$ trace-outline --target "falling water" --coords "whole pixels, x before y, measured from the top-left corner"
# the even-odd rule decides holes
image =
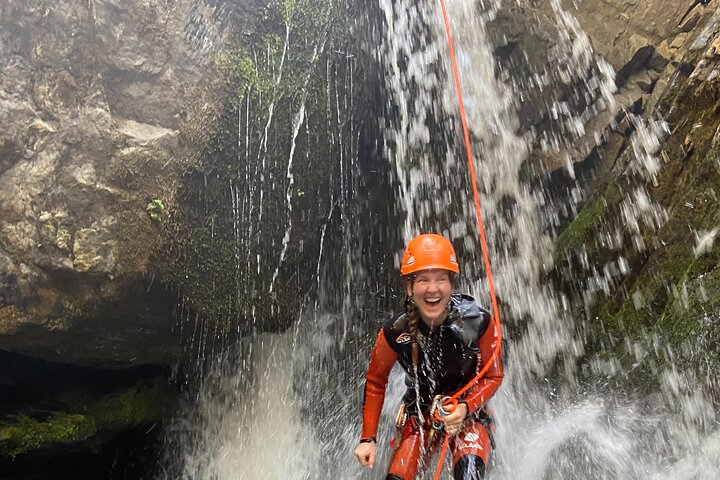
[[[497,290],[504,306],[504,319],[511,328],[505,381],[492,403],[498,419],[497,447],[488,478],[509,479],[718,478],[720,443],[713,406],[698,380],[669,368],[658,372],[660,391],[641,398],[603,386],[586,386],[579,381],[577,359],[584,353],[583,318],[574,318],[570,302],[542,278],[553,266],[553,230],[557,223],[552,197],[520,180],[520,170],[533,147],[558,156],[586,133],[586,123],[604,114],[610,124],[615,117],[614,78],[609,66],[595,56],[576,20],[555,0],[551,2],[559,40],[551,56],[563,69],[537,77],[538,85],[572,85],[586,106],[579,110],[559,100],[548,106],[559,127],[553,131],[520,133],[517,111],[518,86],[499,75],[489,35],[490,24],[504,6],[502,1],[446,1],[454,35],[473,146]],[[169,455],[173,463],[161,478],[213,479],[298,478],[383,478],[389,452],[383,447],[374,472],[362,472],[351,454],[359,433],[362,377],[377,326],[352,323],[359,295],[367,294],[360,282],[369,263],[353,254],[352,239],[364,232],[351,205],[358,178],[342,174],[340,192],[330,198],[326,227],[338,207],[344,222],[339,254],[326,252],[327,230],[323,226],[315,272],[319,296],[304,306],[292,328],[280,335],[259,334],[227,349],[212,363],[197,396],[172,425],[170,444],[183,447]],[[404,220],[401,235],[405,241],[420,231],[438,231],[453,239],[462,257],[464,288],[488,305],[487,285],[479,261],[479,248],[460,137],[457,99],[447,59],[447,45],[438,6],[433,1],[379,0],[383,35],[379,47],[388,104],[382,148],[397,183],[397,201]],[[640,228],[659,229],[667,217],[661,206],[651,201],[644,184],[652,184],[663,164],[656,155],[667,126],[659,119],[628,115],[635,131],[628,168],[639,180],[622,202],[624,232],[607,232],[617,251],[626,234],[638,251],[644,249]],[[244,193],[231,184],[237,243],[238,289],[246,288],[250,265],[260,268],[261,259],[244,239],[257,238],[254,219],[263,215],[264,172],[245,172],[250,189]],[[610,290],[628,270],[620,255],[601,272],[590,270],[579,282],[588,308],[598,292]],[[393,371],[378,438],[386,444],[403,385],[401,372]],[[350,127],[350,135],[331,136],[332,145],[347,145],[339,156],[341,171],[357,168],[357,133]],[[292,218],[293,154],[305,113],[302,103],[294,121],[287,171],[286,218]],[[657,338],[626,347],[638,362],[650,354],[672,355]],[[323,262],[337,261],[341,257],[345,272],[341,285],[322,285]],[[329,124],[351,110],[349,102],[340,98],[328,73],[327,95],[338,114],[326,114]],[[239,114],[238,142],[245,141],[244,155],[249,155],[250,96]],[[589,368],[600,380],[618,374],[619,362],[595,360]],[[334,313],[322,308],[322,289],[342,288],[342,301]],[[586,200],[578,186],[571,210]],[[698,232],[698,249],[705,238],[716,237],[717,232]],[[289,219],[281,252],[288,246],[292,224]],[[271,290],[280,272],[278,266],[269,285]],[[353,91],[347,79],[344,91]]]
[[[191,394],[167,431],[167,449],[159,478],[249,479],[346,477],[359,475],[360,468],[347,460],[357,437],[356,417],[360,399],[361,364],[369,354],[368,345],[357,340],[368,336],[361,305],[371,302],[356,302],[358,294],[381,294],[385,287],[367,284],[359,256],[369,246],[359,230],[364,201],[356,191],[373,191],[357,179],[360,132],[355,123],[354,84],[356,59],[351,49],[329,51],[329,29],[335,10],[331,1],[324,1],[321,8],[314,2],[284,2],[284,34],[277,50],[260,50],[252,57],[257,68],[267,73],[271,92],[246,92],[237,106],[237,160],[229,188],[234,246],[237,317],[252,322],[252,328],[242,327],[249,335],[218,353],[205,348],[215,337],[203,319],[187,315],[183,328],[191,330],[189,343],[195,347],[203,380],[189,388]],[[298,318],[284,334],[255,333],[264,320],[258,318],[253,295],[264,294],[270,299],[285,292],[280,285],[295,232],[308,226],[296,225],[294,203],[305,194],[299,191],[295,178],[314,174],[298,171],[297,162],[319,153],[307,150],[314,140],[316,148],[335,152],[336,163],[328,178],[317,179],[329,191],[327,202],[317,206],[321,216],[317,247],[310,243],[300,249],[317,249],[317,265],[302,275],[316,275],[298,312],[285,312]],[[299,82],[299,93],[293,102],[287,102],[288,92],[280,88],[291,65],[301,65],[299,77],[288,80]],[[293,113],[286,139],[274,137],[283,119],[278,115],[283,100]],[[314,138],[309,126],[321,113],[309,106],[313,101],[324,106],[325,135]],[[321,28],[299,42],[295,31],[308,27],[308,16],[300,16],[304,7]],[[319,74],[325,77],[324,99],[310,98],[310,82],[318,82]],[[339,263],[344,271],[341,284],[331,274]],[[268,223],[280,224],[279,236],[268,232]],[[297,59],[302,51],[310,51],[310,55]],[[269,194],[282,188],[282,196]]]
[[[512,356],[523,360],[510,363],[497,407],[506,429],[520,434],[520,423],[534,416],[543,418],[553,407],[534,386],[534,377],[543,375],[557,354],[567,349],[566,374],[572,379],[574,351],[580,348],[553,293],[539,282],[540,273],[551,263],[551,240],[540,231],[538,209],[533,192],[519,182],[519,170],[527,155],[530,139],[517,136],[518,123],[513,111],[512,92],[496,79],[495,62],[486,32],[486,22],[492,19],[500,4],[492,3],[479,15],[472,3],[449,1],[447,5],[455,40],[469,123],[478,161],[476,168],[483,195],[481,201],[488,230],[492,236],[490,249],[497,289],[513,318],[528,318],[522,338],[513,339]],[[413,96],[413,104],[404,99],[409,85],[426,85],[428,81],[427,68],[430,63],[425,55],[416,53],[415,39],[419,34],[434,39],[421,45],[422,51],[434,53],[431,61],[444,60],[447,49],[437,11],[432,4],[425,2],[383,2],[388,22],[387,55],[391,76],[387,84],[397,103],[405,102],[398,111],[411,113],[400,117],[397,137],[410,139],[405,143],[389,135],[394,142],[387,146],[388,156],[394,159],[402,190],[400,195],[408,212],[405,225],[405,239],[424,229],[445,230],[431,223],[446,206],[441,203],[432,211],[418,193],[421,178],[425,185],[437,185],[437,172],[430,168],[428,157],[416,164],[417,150],[431,156],[426,116],[417,114],[418,109],[428,113],[442,111],[450,118],[457,117],[457,98],[448,78],[435,81],[420,90],[425,96]],[[456,143],[450,140],[443,148],[447,152],[444,176],[450,192],[459,194],[461,203],[469,205],[462,179],[466,171],[462,163],[454,160],[463,156]],[[463,263],[464,271],[471,264],[478,234],[474,229],[462,228],[443,232],[461,241],[468,255]],[[517,458],[500,445],[499,468],[509,478],[519,478],[516,474]],[[469,282],[468,287],[488,305],[487,284]],[[473,225],[472,211],[464,209],[463,225]],[[409,58],[407,71],[398,72],[397,65],[402,58]],[[451,68],[445,65],[442,74],[446,77]],[[432,95],[439,86],[442,90],[442,95]],[[513,449],[519,456],[526,450]],[[500,432],[499,439],[508,438]]]
[[[519,181],[521,166],[534,142],[556,152],[585,134],[585,123],[602,113],[612,122],[616,108],[614,75],[608,64],[594,56],[588,39],[575,19],[555,0],[551,4],[560,36],[555,55],[561,57],[561,67],[553,78],[555,84],[578,85],[588,104],[584,111],[575,112],[565,103],[553,102],[551,118],[563,117],[559,134],[542,133],[539,138],[517,136],[518,124],[512,99],[518,95],[499,80],[486,29],[502,2],[483,2],[482,14],[473,3],[449,0],[447,4],[454,33],[469,124],[477,159],[478,181],[483,189],[482,208],[491,238],[490,250],[498,294],[506,306],[507,321],[519,323],[521,334],[510,340],[506,379],[494,403],[499,422],[494,478],[645,478],[650,475],[663,479],[666,471],[677,471],[670,462],[688,452],[717,448],[703,433],[714,421],[713,407],[697,381],[678,389],[679,375],[673,369],[662,374],[662,398],[650,407],[616,394],[600,397],[577,386],[576,360],[583,352],[583,338],[578,335],[567,302],[539,279],[552,266],[552,239],[541,229],[545,196]],[[388,76],[387,85],[400,111],[394,132],[387,135],[386,154],[394,163],[406,212],[405,239],[423,230],[438,230],[458,240],[471,255],[477,232],[443,227],[440,213],[454,202],[450,195],[439,188],[443,181],[462,193],[465,170],[457,160],[463,152],[451,139],[444,144],[446,175],[452,179],[437,180],[437,168],[432,165],[433,148],[428,117],[440,111],[457,120],[457,102],[446,59],[442,25],[431,2],[381,2],[388,26],[385,53]],[[656,154],[667,128],[661,120],[639,118],[627,113],[633,125],[631,170],[644,182],[653,183],[662,165]],[[640,226],[657,232],[668,218],[663,208],[652,200],[641,180],[625,198],[622,209],[625,228],[630,234],[636,249],[643,250]],[[588,288],[607,291],[627,270],[619,257]],[[482,282],[466,286],[487,304],[487,286]],[[545,383],[552,369],[560,367],[563,384]],[[709,479],[719,472],[711,468],[692,472]],[[644,347],[632,344],[629,348],[641,353]],[[464,224],[474,223],[465,210]],[[668,429],[666,422],[672,418],[673,426]],[[405,69],[398,68],[404,59]]]

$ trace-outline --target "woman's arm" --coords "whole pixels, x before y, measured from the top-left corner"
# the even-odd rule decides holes
[[[467,404],[468,408],[468,413],[473,412],[482,407],[496,391],[502,382],[503,376],[502,356],[499,350],[498,355],[492,359],[492,363],[488,368],[484,375],[470,389],[461,401]],[[501,333],[497,322],[492,321],[485,332],[480,338],[478,342],[478,346],[480,351],[480,361],[479,370],[483,369],[494,354],[496,347],[501,341]]]
[[[392,348],[385,337],[383,330],[381,329],[371,356],[370,362],[366,376],[365,392],[363,412],[363,425],[361,439],[367,439],[374,438],[377,433],[379,419],[384,400],[386,387],[390,371],[397,359],[397,354]]]

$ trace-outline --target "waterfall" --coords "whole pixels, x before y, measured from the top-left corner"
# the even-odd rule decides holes
[[[506,479],[717,478],[719,442],[714,406],[702,380],[671,366],[657,367],[658,390],[650,396],[614,389],[608,380],[621,369],[618,359],[595,359],[587,367],[598,384],[584,382],[578,362],[586,347],[586,319],[546,277],[553,267],[553,243],[563,209],[574,214],[587,199],[579,184],[571,184],[568,204],[561,204],[538,183],[522,181],[522,170],[533,148],[561,158],[569,175],[575,182],[569,149],[586,140],[588,123],[600,117],[612,126],[617,109],[614,75],[608,64],[594,54],[588,39],[573,16],[556,0],[550,5],[559,40],[548,55],[550,67],[522,84],[501,72],[490,41],[492,23],[509,2],[447,0],[448,12],[454,35],[486,226],[490,237],[489,253],[509,339],[505,381],[491,403],[497,415],[496,448],[487,478]],[[346,76],[338,78],[327,67],[324,120],[330,133],[325,140],[337,151],[338,188],[327,199],[312,273],[316,296],[308,295],[293,325],[282,334],[256,334],[212,357],[198,392],[180,412],[168,432],[172,448],[161,479],[384,478],[392,420],[404,387],[400,371],[393,372],[381,421],[379,455],[374,472],[363,472],[351,454],[359,435],[363,377],[379,322],[370,305],[384,285],[366,283],[374,261],[371,229],[393,227],[372,225],[379,217],[363,210],[359,119],[352,115],[356,64],[351,53],[343,51]],[[452,238],[461,260],[462,288],[489,306],[488,289],[482,269],[460,133],[457,103],[439,6],[431,0],[378,0],[380,42],[372,47],[382,70],[386,102],[379,147],[392,172],[397,210],[389,217],[402,219],[393,259],[397,268],[403,242],[422,231],[434,231]],[[606,232],[614,254],[601,272],[589,267],[575,282],[588,312],[598,293],[610,291],[629,269],[618,250],[625,236],[639,252],[644,248],[641,229],[659,230],[667,213],[651,199],[645,187],[653,183],[663,165],[657,153],[667,129],[661,118],[641,118],[625,112],[634,129],[627,169],[637,180],[622,196],[623,231]],[[237,291],[260,287],[250,265],[258,269],[269,260],[254,253],[260,217],[271,215],[263,205],[271,177],[265,177],[268,131],[276,104],[271,101],[264,130],[250,128],[251,96],[238,111],[239,170],[246,177],[247,191],[230,186],[236,236]],[[295,147],[308,115],[303,97],[288,133],[290,148],[286,157],[282,219],[286,228],[266,295],[272,293],[292,239]],[[571,90],[576,97],[562,99],[558,93],[547,107],[551,125],[546,131],[521,130],[518,109],[530,86]],[[637,362],[651,354],[672,358],[673,352],[653,337],[642,344],[625,339],[627,351]],[[277,78],[279,83],[285,56],[293,47],[286,35]],[[341,279],[329,276],[330,265],[340,265]],[[253,147],[259,157],[252,175],[249,168]],[[251,146],[251,135],[260,133],[259,149]],[[340,234],[333,235],[331,225],[340,218]],[[313,54],[310,64],[323,63]],[[323,42],[313,52],[325,52]],[[387,310],[388,300],[376,302]]]

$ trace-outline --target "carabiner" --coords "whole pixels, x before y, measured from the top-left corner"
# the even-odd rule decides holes
[[[439,395],[434,398],[430,411],[433,428],[437,430],[444,428],[444,423],[443,418],[451,414],[455,409],[459,403],[457,399],[449,396],[443,396]]]

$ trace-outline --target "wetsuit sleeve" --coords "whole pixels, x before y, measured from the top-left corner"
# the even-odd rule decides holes
[[[397,353],[393,350],[385,337],[383,330],[380,330],[376,343],[373,350],[366,377],[365,391],[363,413],[363,425],[361,439],[376,437],[379,419],[384,401],[386,385],[388,380],[389,374],[397,358]]]
[[[478,342],[481,361],[480,370],[484,369],[488,361],[492,359],[492,364],[484,374],[467,393],[461,401],[465,402],[468,406],[468,413],[473,412],[484,406],[484,405],[496,391],[502,382],[503,376],[502,356],[500,351],[495,358],[492,358],[497,344],[501,341],[501,337],[499,327],[496,322],[492,321],[485,332],[480,338]]]

